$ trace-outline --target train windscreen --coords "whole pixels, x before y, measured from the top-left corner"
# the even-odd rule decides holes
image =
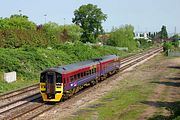
[[[56,83],[62,83],[62,75],[58,73],[56,75],[57,79],[56,77]]]
[[[40,80],[41,84],[43,81],[43,84],[46,80],[46,74],[45,73],[41,73]]]
[[[55,73],[48,72],[47,75],[47,84],[46,85],[47,89],[47,93],[49,93],[54,94],[55,92],[55,76],[54,78],[55,74]]]
[[[54,83],[54,74],[50,73],[50,75],[48,72],[47,77],[47,83]]]

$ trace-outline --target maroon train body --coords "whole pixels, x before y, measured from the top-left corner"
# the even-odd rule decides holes
[[[93,59],[85,61],[67,65],[50,68],[46,70],[41,73],[40,88],[41,93],[44,101],[59,101],[63,96],[63,98],[67,98],[71,96],[75,93],[77,92],[85,86],[89,85],[93,85],[97,83],[97,82],[106,78],[107,76],[112,74],[118,71],[120,67],[120,60],[118,56],[114,55],[110,55],[102,57],[95,59]]]

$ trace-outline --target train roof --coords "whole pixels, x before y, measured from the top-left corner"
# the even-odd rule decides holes
[[[102,62],[114,59],[119,58],[117,55],[109,55],[101,57],[102,58],[101,61]]]
[[[106,56],[94,59],[84,61],[71,64],[60,66],[59,66],[52,68],[47,69],[41,73],[43,73],[49,71],[54,71],[60,73],[68,72],[71,71],[87,67],[90,67],[88,66],[99,64],[97,63],[102,62],[117,58],[119,56],[113,55],[108,55]]]
[[[78,69],[87,67],[93,65],[100,63],[98,61],[94,61],[93,59],[89,60],[76,63],[66,65],[60,66],[59,66],[52,68],[47,69],[41,73],[49,71],[54,71],[60,73],[66,72]]]

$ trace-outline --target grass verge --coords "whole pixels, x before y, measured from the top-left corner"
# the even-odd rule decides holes
[[[125,79],[120,80],[114,89],[100,99],[93,103],[85,107],[74,113],[73,112],[73,116],[66,118],[72,120],[89,120],[93,119],[100,120],[133,120],[137,119],[147,106],[147,105],[143,104],[143,101],[146,101],[148,98],[153,92],[157,85],[158,84],[154,84],[164,75],[168,73],[166,72],[161,71],[155,72],[153,71],[161,67],[158,62],[159,61],[165,58],[161,56],[159,56],[152,61],[139,67],[131,73],[131,75],[126,77]]]

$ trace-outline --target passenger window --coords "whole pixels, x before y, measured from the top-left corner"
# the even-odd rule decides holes
[[[93,67],[92,71],[93,75],[95,73],[95,69]]]
[[[91,75],[91,70],[89,70],[89,74]]]
[[[88,76],[89,75],[89,71],[86,71],[86,75]]]
[[[83,77],[83,73],[81,73],[81,77]]]
[[[78,75],[78,79],[80,79],[80,72]]]
[[[84,78],[86,76],[86,72],[84,72]]]
[[[70,75],[70,81],[72,82],[74,80],[72,75],[71,77]]]
[[[74,80],[77,80],[77,76],[75,74],[74,76]]]

